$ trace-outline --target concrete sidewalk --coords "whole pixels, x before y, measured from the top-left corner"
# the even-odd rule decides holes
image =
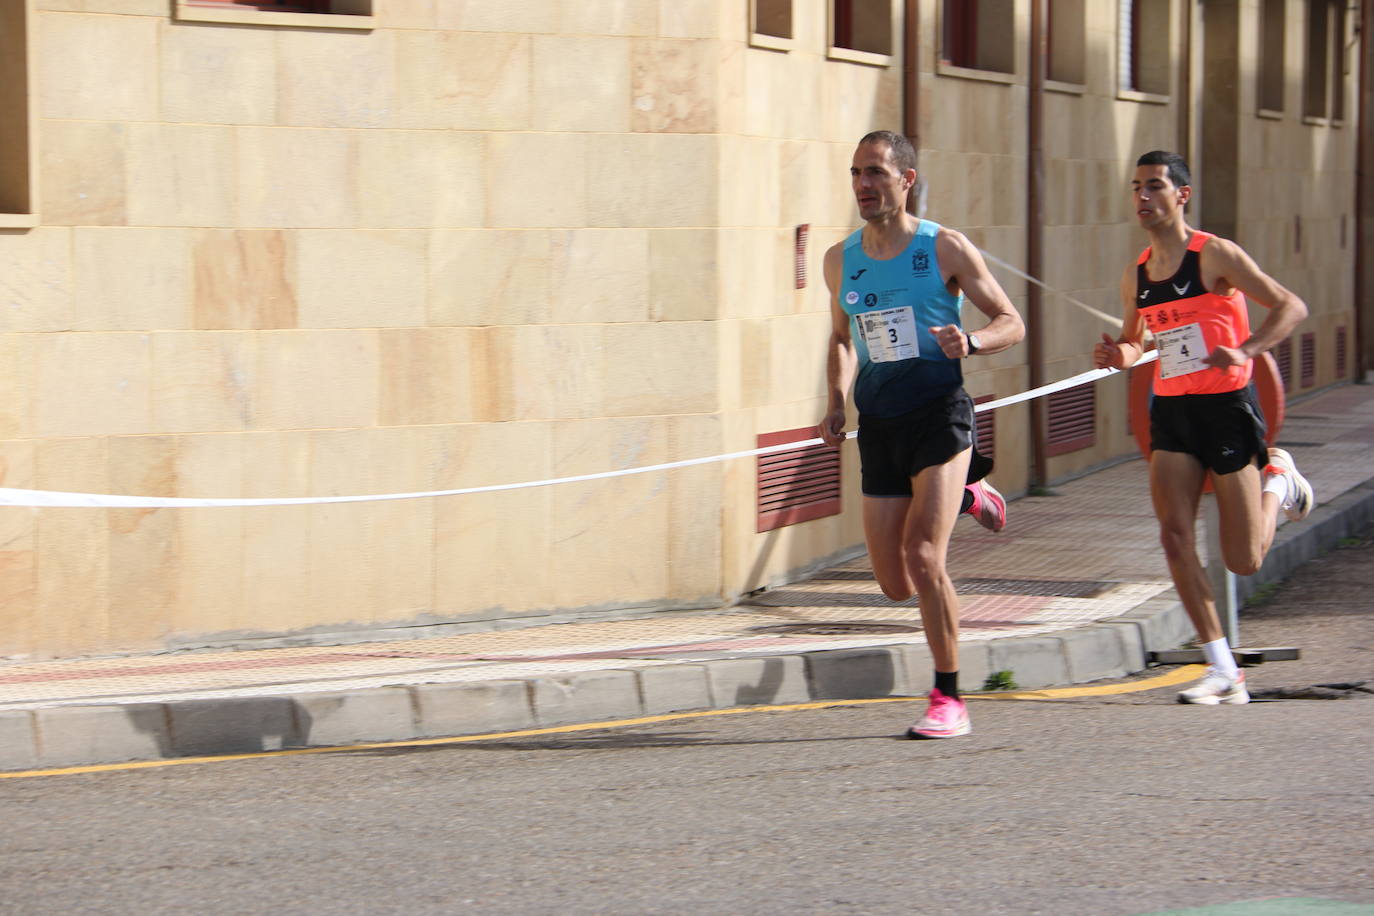
[[[865,557],[824,570],[806,581],[764,592],[733,608],[609,622],[563,624],[410,640],[227,652],[192,652],[0,666],[0,771],[482,733],[714,708],[884,696],[921,696],[929,689],[932,668],[914,601],[896,606],[881,596]],[[1011,504],[1007,529],[996,536],[961,518],[951,550],[950,568],[961,598],[961,685],[973,691],[993,672],[1009,671],[1019,687],[1032,688],[1121,676],[1145,669],[1149,652],[1178,647],[1194,636],[1173,593],[1157,538],[1143,461],[1135,460],[1066,483],[1052,496],[1023,498]],[[1318,506],[1305,522],[1282,525],[1262,572],[1240,583],[1241,596],[1280,578],[1374,518],[1374,386],[1347,385],[1290,405],[1280,440],[1315,487]]]

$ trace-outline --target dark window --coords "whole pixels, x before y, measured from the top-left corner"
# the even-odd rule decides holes
[[[790,40],[793,36],[792,13],[792,0],[754,0],[752,29],[754,33]]]
[[[332,13],[330,0],[188,0],[188,5],[207,7],[246,7],[264,11],[314,13]]]
[[[1048,65],[1046,78],[1055,81],[1082,85],[1086,80],[1084,71],[1085,43],[1085,23],[1084,0],[1050,0],[1047,7],[1047,20],[1046,24]]]
[[[832,13],[832,41],[834,47],[881,55],[892,55],[891,5],[890,0],[833,0]]]
[[[34,212],[35,203],[32,199],[32,168],[29,131],[28,28],[26,0],[0,0],[0,214],[28,216]]]
[[[977,66],[977,14],[978,0],[943,0],[941,56],[944,61],[954,66],[973,68]]]
[[[1329,0],[1310,0],[1307,4],[1307,18],[1306,41],[1307,51],[1304,84],[1304,102],[1303,113],[1305,117],[1326,118],[1328,109],[1328,78],[1331,67],[1328,55],[1330,45]]]
[[[1128,9],[1123,9],[1119,25],[1120,58],[1120,81],[1122,89],[1157,95],[1167,95],[1170,89],[1171,45],[1170,39],[1171,17],[1169,0],[1130,0]]]
[[[1016,20],[1014,0],[942,0],[940,25],[940,59],[952,66],[1006,73],[1015,73],[1015,45],[1016,31],[1012,24]]]
[[[1285,28],[1286,0],[1264,0],[1260,20],[1260,58],[1258,70],[1259,85],[1258,90],[1259,95],[1258,106],[1262,110],[1284,111],[1285,49]]]
[[[1344,2],[1337,1],[1329,9],[1331,50],[1330,59],[1331,64],[1330,77],[1331,87],[1329,117],[1334,121],[1339,122],[1345,119],[1345,67],[1346,55],[1345,40],[1347,11]]]

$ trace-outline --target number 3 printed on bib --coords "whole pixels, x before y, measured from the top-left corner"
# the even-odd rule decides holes
[[[1155,333],[1160,353],[1160,378],[1165,379],[1190,374],[1207,368],[1206,359],[1209,354],[1200,325],[1196,322]]]
[[[908,306],[861,313],[855,316],[855,320],[859,325],[869,352],[869,358],[873,363],[890,362],[916,358],[919,354],[919,349],[913,310]]]

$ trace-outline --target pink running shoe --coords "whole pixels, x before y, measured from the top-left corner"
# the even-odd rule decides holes
[[[947,697],[939,689],[932,689],[929,697],[930,703],[925,714],[919,722],[907,731],[906,736],[913,739],[926,739],[947,738],[967,735],[972,731],[965,701],[960,699]]]
[[[974,499],[966,512],[979,522],[984,528],[994,532],[1002,531],[1006,523],[1006,502],[1001,493],[985,480],[980,480],[966,487]]]

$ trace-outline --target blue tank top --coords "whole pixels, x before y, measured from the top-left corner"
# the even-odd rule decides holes
[[[909,246],[899,256],[886,260],[871,259],[862,249],[862,228],[845,241],[840,302],[853,323],[852,334],[860,365],[853,395],[860,414],[876,417],[891,417],[904,414],[926,402],[951,393],[962,385],[961,360],[946,358],[928,328],[952,324],[962,327],[960,313],[964,295],[951,295],[946,289],[936,256],[935,243],[940,226],[930,220],[921,220]]]

